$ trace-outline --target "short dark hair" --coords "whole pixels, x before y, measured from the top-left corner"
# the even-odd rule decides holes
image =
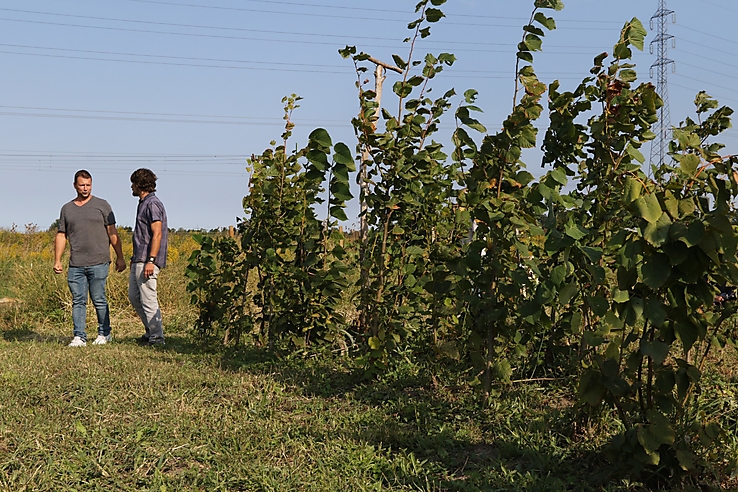
[[[148,192],[156,192],[156,183],[157,177],[150,169],[144,168],[140,168],[133,172],[130,177],[131,183],[134,183],[141,191]]]
[[[82,169],[82,170],[77,171],[74,176],[74,180],[73,183],[77,185],[77,180],[80,176],[81,177],[85,179],[92,179],[92,177],[90,173],[86,170]]]

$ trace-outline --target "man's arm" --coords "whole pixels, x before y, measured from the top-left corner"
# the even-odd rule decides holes
[[[60,274],[63,272],[63,267],[61,261],[62,256],[64,252],[66,245],[66,234],[63,232],[58,232],[55,237],[54,246],[54,264],[53,269],[55,273]]]
[[[162,237],[162,221],[150,222],[150,228],[152,233],[149,252],[149,257],[156,257],[158,254],[160,249]],[[145,265],[144,272],[145,278],[149,278],[154,272],[154,263],[147,262]]]
[[[107,226],[107,231],[109,238],[110,244],[112,245],[116,255],[116,271],[121,272],[125,270],[126,266],[125,260],[123,256],[121,242],[116,228],[114,224],[112,224]]]

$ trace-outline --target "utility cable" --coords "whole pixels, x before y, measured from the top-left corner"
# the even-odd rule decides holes
[[[343,10],[390,13],[409,14],[408,10],[399,10],[383,9],[364,7],[352,7],[340,5],[312,4],[306,3],[270,0],[247,0],[254,3],[263,3],[271,5],[284,5],[317,8],[338,9]],[[528,18],[522,17],[492,16],[490,15],[465,14],[454,13],[449,15],[455,17],[460,17],[498,19],[513,20],[521,22],[527,22]],[[210,6],[179,4],[179,3],[150,0],[127,0],[132,2],[154,4],[160,4],[176,6],[193,6],[205,8],[215,8]],[[596,23],[607,24],[621,24],[615,21],[595,21]],[[591,21],[583,20],[564,20],[567,22],[577,22],[588,23]]]
[[[7,109],[17,109],[39,111],[66,111],[71,112],[94,113],[122,115],[138,115],[164,117],[178,117],[187,118],[191,117],[200,118],[232,119],[255,120],[259,122],[263,122],[267,121],[284,123],[284,119],[276,117],[232,116],[196,114],[172,113],[162,113],[144,112],[124,111],[98,110],[71,108],[31,107],[33,106],[18,106],[0,105],[0,108]],[[334,122],[340,120],[329,120]]]
[[[120,22],[128,22],[161,25],[166,25],[174,27],[187,27],[213,29],[236,30],[247,30],[249,29],[190,25],[184,24],[176,24],[148,21],[142,21],[100,17],[86,16],[74,14],[65,14],[18,9],[0,8],[0,11],[56,16]],[[281,12],[247,9],[235,9],[249,12],[264,13],[291,14],[315,16],[323,18],[328,17],[350,19],[390,21],[398,21],[398,19],[374,19],[362,17],[358,18],[354,16],[340,16],[319,14],[299,13]],[[522,27],[517,24],[505,25],[507,24],[485,24],[444,22],[445,24],[456,25],[484,27],[507,28],[519,29]],[[602,28],[588,27],[570,27],[567,29],[582,30],[602,30]],[[310,34],[316,36],[335,36],[340,37],[340,35]],[[228,8],[229,11],[234,8]],[[406,23],[406,21],[400,21]]]
[[[197,64],[193,64],[173,62],[104,58],[85,56],[61,55],[56,54],[20,52],[4,50],[0,50],[0,54],[7,54],[23,56],[32,56],[39,57],[96,61],[100,61],[122,63],[133,63],[158,66],[173,66],[203,68],[210,68],[244,70],[296,73],[334,74],[355,76],[355,72],[351,66],[347,65],[344,70],[313,70],[303,69],[295,70],[284,68],[251,67],[220,65]],[[455,74],[444,73],[442,77],[451,78],[484,79],[509,79],[512,75],[501,75],[497,76],[481,75],[462,75],[465,73],[477,74],[486,72],[480,71],[459,71]],[[576,79],[579,77],[558,77],[563,80],[568,79]],[[551,53],[558,54],[571,55],[577,53]],[[501,71],[499,73],[505,73]]]

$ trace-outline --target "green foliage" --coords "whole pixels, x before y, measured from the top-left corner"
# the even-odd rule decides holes
[[[188,271],[191,280],[188,286],[200,311],[198,326],[203,332],[212,331],[220,325],[225,329],[224,342],[234,337],[237,344],[241,333],[251,333],[260,341],[273,346],[277,337],[286,337],[295,347],[304,347],[317,339],[332,341],[344,330],[345,321],[337,309],[348,284],[344,277],[347,268],[343,262],[342,234],[335,229],[336,220],[345,220],[345,201],[352,198],[348,185],[349,173],[355,171],[352,155],[344,143],[333,144],[327,130],[317,129],[310,134],[308,147],[288,153],[286,149],[293,126],[291,115],[299,98],[293,95],[284,99],[286,124],[282,144],[250,159],[250,193],[242,201],[247,216],[239,225],[240,239],[199,237],[201,249],[193,253]],[[328,220],[318,220],[314,205],[322,203],[323,183],[328,180]],[[257,278],[256,291],[247,296],[249,289],[248,278],[253,273]]]
[[[342,219],[355,159],[344,144],[333,145],[325,129],[312,132],[307,148],[286,153],[292,99],[287,102],[285,144],[252,159],[253,175],[250,193],[243,201],[248,217],[242,225],[240,276],[256,270],[259,288],[251,297],[257,336],[286,336],[300,347],[316,337],[332,341],[345,334],[339,308],[348,278],[359,275],[355,331],[364,343],[359,362],[372,377],[388,373],[402,358],[451,359],[462,365],[470,385],[483,384],[484,402],[491,406],[502,385],[540,375],[563,377],[577,396],[580,415],[601,422],[611,410],[619,421],[606,453],[629,467],[635,477],[651,476],[656,483],[698,475],[724,436],[720,423],[701,414],[699,399],[706,363],[715,344],[734,340],[728,325],[735,307],[713,305],[717,286],[738,285],[738,243],[733,204],[738,194],[737,157],[719,155],[723,146],[711,140],[729,127],[732,111],[700,92],[695,99],[697,119],[686,118],[675,130],[669,149],[670,162],[646,163],[642,147],[656,137],[651,128],[663,103],[652,84],[639,82],[631,51],[643,48],[646,32],[638,18],[626,22],[612,53],[596,56],[590,74],[572,91],[562,91],[558,80],[548,86],[535,75],[533,54],[542,51],[546,31],[556,29],[556,22],[544,12],[564,8],[559,0],[537,0],[517,48],[513,106],[500,131],[491,135],[478,118],[477,91],[469,88],[459,103],[454,88],[430,98],[435,76],[455,63],[452,53],[429,54],[421,60],[413,58],[416,39],[429,36],[429,25],[442,20],[441,0],[423,0],[416,5],[417,19],[409,24],[409,56],[392,56],[402,76],[391,86],[398,103],[397,113],[381,108],[377,91],[364,87],[363,76],[377,60],[349,45],[338,52],[354,62],[358,75],[359,113],[352,121],[358,140],[359,181],[367,184],[363,218],[368,225],[358,265],[342,262],[346,256],[332,227]],[[218,316],[244,304],[229,295],[245,289],[230,277],[211,289],[206,265],[199,288],[209,301],[219,291]],[[535,122],[542,116],[546,97],[550,123],[541,141],[546,172],[538,181],[525,169],[524,152],[540,144]],[[442,118],[453,108],[456,125],[449,154],[434,138]],[[325,226],[314,215],[326,182],[328,191]],[[201,256],[217,250],[214,271],[230,249],[204,244]],[[652,165],[653,179],[643,173],[642,165]]]
[[[731,204],[738,190],[731,170],[732,158],[725,160],[715,153],[720,147],[706,141],[727,126],[728,109],[718,109],[700,125],[688,120],[675,131],[670,153],[678,167],[660,164],[652,181],[641,170],[642,154],[637,150],[654,136],[650,128],[662,103],[651,84],[632,87],[635,76],[632,65],[624,62],[631,55],[630,44],[641,49],[645,32],[637,19],[626,25],[609,68],[602,66],[605,57],[597,57],[592,73],[574,92],[558,93],[554,82],[550,96],[551,126],[544,141],[545,160],[555,168],[541,182],[551,188],[546,251],[550,256],[542,270],[555,272],[563,262],[574,264],[568,275],[550,275],[543,285],[552,290],[565,283],[574,287],[554,308],[572,336],[550,341],[569,344],[576,340],[582,372],[577,386],[581,403],[595,409],[605,405],[615,408],[625,431],[615,436],[610,449],[613,457],[632,459],[635,471],[650,469],[662,478],[682,471],[692,473],[699,467],[697,456],[716,443],[720,433],[714,422],[702,422],[695,410],[695,397],[710,348],[733,309],[713,310],[715,286],[736,282],[736,234],[731,222]],[[576,190],[561,196],[562,183],[554,174],[557,170],[577,179]],[[602,115],[591,116],[586,127],[574,121],[595,104],[603,108]],[[716,107],[703,94],[697,99],[698,115]],[[699,433],[705,439],[691,439]]]

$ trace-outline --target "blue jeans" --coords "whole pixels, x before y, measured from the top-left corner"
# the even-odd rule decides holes
[[[109,308],[105,293],[105,288],[109,270],[109,262],[92,266],[80,267],[69,266],[68,271],[68,284],[72,297],[72,315],[75,335],[87,341],[86,326],[86,320],[88,292],[97,313],[98,329],[98,335],[109,336],[111,329]]]

